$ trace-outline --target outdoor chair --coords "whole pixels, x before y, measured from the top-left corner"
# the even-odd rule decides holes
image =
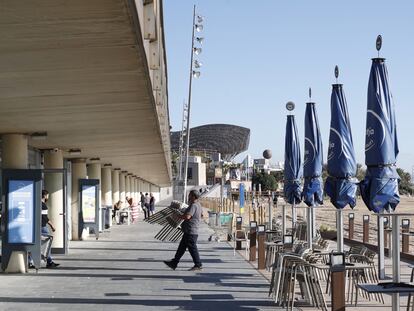
[[[305,247],[305,244],[296,244],[293,249],[293,253],[281,253],[277,254],[277,260],[274,266],[272,275],[271,288],[269,294],[273,294],[274,301],[279,305],[287,308],[293,310],[295,298],[295,292],[296,282],[298,282],[301,295],[301,297],[305,299],[312,305],[327,311],[326,303],[323,295],[318,273],[310,264],[310,262],[314,262],[318,259],[312,255],[311,250]]]

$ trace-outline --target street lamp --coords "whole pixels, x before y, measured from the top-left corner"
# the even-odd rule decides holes
[[[183,178],[184,178],[183,187],[183,202],[187,201],[186,191],[188,179],[188,165],[189,155],[190,133],[190,112],[191,106],[192,84],[192,78],[199,78],[201,74],[199,70],[202,64],[198,60],[194,60],[194,55],[198,56],[201,54],[202,50],[200,46],[195,46],[196,44],[201,45],[205,39],[202,37],[195,37],[195,32],[202,32],[204,28],[203,23],[205,18],[201,15],[196,13],[196,7],[194,4],[193,11],[192,36],[190,68],[189,74],[189,88],[187,110],[187,120],[186,135],[186,151],[184,171]],[[179,160],[182,161],[182,159]]]

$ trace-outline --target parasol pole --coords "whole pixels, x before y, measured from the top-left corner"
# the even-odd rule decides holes
[[[336,219],[337,223],[337,251],[343,253],[344,251],[344,238],[343,233],[344,235],[343,216],[343,210],[341,209],[337,209]],[[336,64],[334,72],[336,80],[337,85],[338,84],[339,70],[338,66]]]
[[[312,206],[308,206],[307,209],[307,230],[307,238],[308,246],[311,250],[312,248],[313,232],[312,215],[313,210]]]
[[[344,251],[344,243],[343,230],[344,232],[343,223],[343,210],[341,209],[337,209],[337,232],[337,251],[343,253]]]

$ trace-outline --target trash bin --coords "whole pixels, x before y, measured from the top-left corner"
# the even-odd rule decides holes
[[[223,213],[221,214],[220,215],[220,224],[221,226],[225,226],[229,224],[232,220],[233,216],[231,213]]]
[[[209,226],[217,226],[217,213],[215,212],[208,211],[209,221]]]
[[[105,215],[105,219],[104,226],[105,224],[104,228],[106,229],[110,228],[112,217],[112,206],[107,206],[106,208]]]

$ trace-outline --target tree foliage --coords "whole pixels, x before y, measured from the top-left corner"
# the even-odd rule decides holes
[[[397,168],[397,173],[398,173],[400,177],[399,190],[400,194],[406,195],[409,194],[413,194],[413,185],[411,181],[411,177],[410,173],[406,172],[401,168]]]
[[[254,174],[252,181],[253,185],[261,184],[261,190],[264,191],[268,191],[268,190],[272,191],[277,190],[277,181],[275,177],[271,174],[264,173],[260,172]]]

